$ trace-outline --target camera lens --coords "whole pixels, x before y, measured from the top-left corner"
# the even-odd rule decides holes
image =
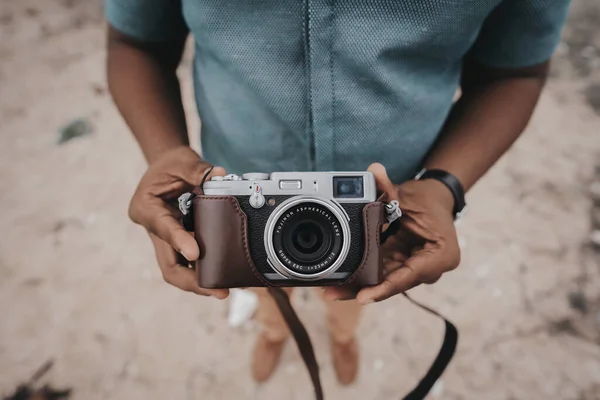
[[[304,254],[310,254],[315,252],[323,243],[323,233],[319,226],[312,222],[307,222],[299,225],[292,234],[292,239],[294,247]]]
[[[298,204],[285,211],[276,222],[273,234],[273,245],[276,256],[287,268],[299,273],[313,274],[324,270],[331,266],[340,255],[343,242],[343,236],[339,220],[327,207],[321,204],[308,202]]]
[[[302,213],[305,215],[299,215],[292,218],[282,230],[282,242],[283,248],[288,255],[295,263],[304,265],[309,264],[317,264],[322,261],[330,249],[332,242],[332,232],[322,219],[316,215],[310,215],[310,213]]]

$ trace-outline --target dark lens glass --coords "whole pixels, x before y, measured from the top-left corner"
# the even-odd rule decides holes
[[[283,246],[289,257],[299,264],[315,264],[321,261],[327,254],[331,244],[331,239],[332,233],[325,220],[318,215],[301,215],[305,213],[298,213],[289,220],[282,232],[283,240]]]
[[[307,255],[313,253],[321,247],[323,243],[323,231],[318,225],[313,222],[306,222],[300,224],[294,231],[292,234],[292,242],[295,248],[302,253]]]
[[[363,182],[363,177],[334,177],[333,180],[334,197],[339,198],[360,198],[364,197]]]

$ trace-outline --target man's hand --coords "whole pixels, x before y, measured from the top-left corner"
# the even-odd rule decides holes
[[[380,164],[373,164],[367,169],[375,175],[378,190],[387,194],[388,201],[397,200],[403,214],[400,220],[400,228],[397,234],[389,238],[383,246],[384,280],[380,285],[360,289],[356,297],[360,303],[365,304],[386,299],[392,296],[406,291],[422,283],[435,283],[444,273],[456,268],[460,260],[460,252],[452,214],[453,198],[449,190],[441,183],[435,180],[409,181],[400,185],[394,185],[389,178],[384,167]],[[330,287],[326,289],[325,296],[329,299],[347,299],[355,297],[346,289]]]
[[[178,197],[182,194],[190,191],[201,183],[203,177],[210,165],[202,160],[192,149],[186,146],[181,146],[168,151],[152,163],[142,178],[131,201],[129,209],[129,215],[132,220],[146,228],[155,247],[156,257],[165,281],[183,290],[202,295],[210,295],[220,299],[226,298],[230,292],[226,289],[216,290],[201,289],[197,284],[194,270],[187,267],[188,262],[197,260],[200,254],[198,246],[192,234],[184,229],[179,221],[180,213],[176,205]],[[225,169],[216,166],[209,176],[225,175]]]

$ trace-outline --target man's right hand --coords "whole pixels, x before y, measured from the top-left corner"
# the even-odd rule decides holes
[[[165,281],[183,290],[223,299],[229,295],[229,289],[203,289],[197,285],[195,271],[187,267],[187,261],[192,262],[198,259],[200,255],[199,248],[192,234],[184,229],[179,221],[180,213],[176,206],[178,197],[182,194],[191,191],[200,184],[204,175],[211,165],[203,161],[195,151],[185,145],[168,151],[152,163],[142,178],[134,194],[129,207],[129,215],[132,220],[146,228],[155,247],[156,257]],[[225,175],[225,169],[216,166],[207,179],[212,176]]]

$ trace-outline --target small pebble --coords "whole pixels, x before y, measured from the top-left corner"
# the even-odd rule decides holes
[[[374,361],[373,368],[375,371],[379,371],[383,369],[384,364],[383,360],[379,359],[377,359]]]
[[[490,265],[488,264],[482,264],[476,268],[476,276],[479,278],[483,278],[489,275],[490,269]]]

